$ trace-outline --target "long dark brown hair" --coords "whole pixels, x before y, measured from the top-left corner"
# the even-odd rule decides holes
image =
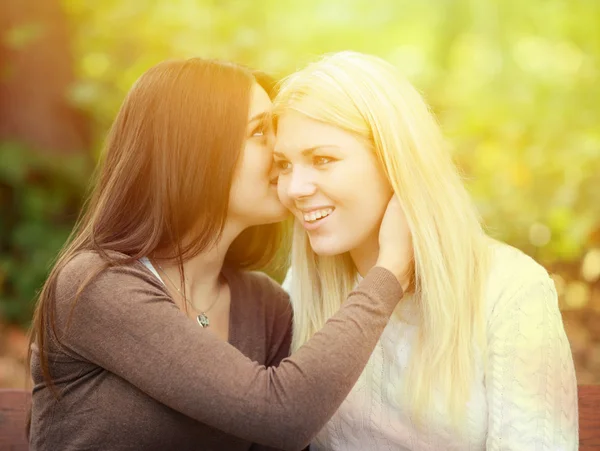
[[[78,296],[87,283],[108,267],[129,264],[142,257],[159,253],[175,260],[183,274],[183,262],[205,250],[220,237],[226,220],[230,188],[237,161],[245,141],[251,89],[257,82],[273,97],[274,81],[266,75],[232,63],[195,58],[160,63],[143,74],[127,95],[109,132],[88,200],[70,238],[59,255],[39,295],[30,334],[29,362],[33,343],[38,347],[40,367],[45,381],[55,396],[60,397],[52,381],[48,357],[49,342],[60,344],[60,336],[55,329],[55,294],[57,279],[61,271],[74,256],[83,251],[95,251],[103,257],[104,265],[88,276],[78,290]],[[226,257],[227,264],[242,269],[264,269],[267,264],[276,262],[286,236],[283,223],[248,228],[233,243]]]

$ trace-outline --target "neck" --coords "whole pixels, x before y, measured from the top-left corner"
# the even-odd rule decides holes
[[[215,292],[219,293],[221,288],[220,277],[226,254],[231,244],[244,229],[227,221],[223,233],[219,240],[210,248],[191,258],[183,263],[185,278],[185,286],[186,298],[194,300],[193,306],[201,309],[207,305],[207,300],[213,297]],[[165,273],[170,282],[182,291],[181,278],[176,260],[161,260],[159,255],[155,259],[163,273]]]
[[[376,264],[379,253],[379,244],[378,231],[371,235],[357,247],[350,251],[350,255],[359,273],[364,278],[371,268]]]

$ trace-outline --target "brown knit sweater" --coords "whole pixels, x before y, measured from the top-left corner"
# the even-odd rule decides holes
[[[175,304],[160,281],[141,263],[107,269],[87,286],[73,310],[70,326],[65,328],[75,293],[88,274],[101,264],[101,258],[92,252],[76,256],[59,275],[56,302],[56,319],[63,346],[51,345],[49,354],[53,378],[63,397],[57,403],[43,381],[35,346],[31,363],[34,382],[30,450],[229,450],[268,449],[251,443],[298,451],[306,446],[338,408],[358,378],[402,293],[399,281],[384,268],[373,268],[334,317],[306,344],[288,359],[291,315],[287,295],[267,277],[256,273],[224,271],[231,290],[230,341],[224,342],[188,318]]]

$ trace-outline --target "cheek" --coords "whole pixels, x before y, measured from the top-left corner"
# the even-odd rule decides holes
[[[372,221],[377,221],[377,223],[381,220],[389,202],[392,192],[386,180],[383,180],[379,173],[371,173],[370,182],[364,184],[365,188],[360,194],[362,202],[361,203],[361,207],[366,217],[367,217]]]
[[[245,147],[242,160],[241,161],[241,169],[245,174],[245,178],[249,180],[253,179],[256,180],[260,178],[263,179],[267,179],[272,168],[272,163],[273,159],[272,152],[268,147],[257,142],[248,142]]]
[[[273,158],[272,153],[264,149],[260,149],[262,150],[259,157],[256,158],[256,162],[255,166],[256,166],[258,175],[264,178],[268,178],[271,173],[273,169]]]
[[[291,199],[287,194],[288,190],[289,178],[285,175],[282,176],[280,175],[277,182],[277,192],[280,202],[289,209],[291,209]]]
[[[261,173],[262,167],[258,165],[256,159],[250,158],[247,155],[239,160],[239,164],[236,172],[233,178],[230,198],[230,202],[238,208],[243,208],[253,201],[256,196],[260,194],[263,190],[259,189],[263,180],[268,180],[265,175]]]
[[[378,225],[384,213],[392,193],[391,189],[384,175],[379,172],[368,160],[357,166],[361,169],[355,168],[338,177],[329,179],[328,184],[332,198],[343,205],[354,219],[354,223],[362,227],[374,225]]]
[[[324,173],[318,173],[316,178],[321,191],[334,202],[339,202],[351,208],[357,208],[368,207],[374,200],[375,195],[379,190],[379,180],[368,165],[358,159],[355,161],[341,162]]]

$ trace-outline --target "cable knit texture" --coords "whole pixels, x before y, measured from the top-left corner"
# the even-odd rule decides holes
[[[429,413],[425,426],[418,430],[398,395],[416,335],[415,312],[406,301],[400,307],[403,320],[392,320],[386,328],[365,370],[349,396],[311,445],[311,450],[338,450],[342,451],[389,450],[437,451],[442,450],[485,450],[490,451],[577,450],[578,444],[577,385],[571,351],[563,326],[554,285],[544,268],[520,251],[507,245],[496,243],[493,247],[492,261],[486,295],[486,309],[488,348],[488,368],[484,369],[481,357],[476,357],[477,375],[472,385],[468,409],[468,434],[462,438],[452,431],[449,419],[438,410]]]

